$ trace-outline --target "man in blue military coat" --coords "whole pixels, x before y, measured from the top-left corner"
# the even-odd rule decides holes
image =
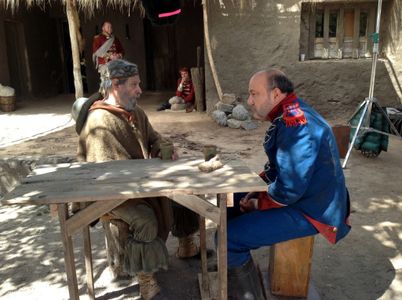
[[[335,243],[344,237],[350,230],[348,219],[350,209],[349,198],[334,136],[331,128],[321,116],[310,106],[295,95],[293,88],[293,84],[282,71],[274,69],[255,73],[250,80],[248,103],[256,119],[269,120],[271,124],[266,133],[263,145],[268,159],[260,176],[267,182],[268,187],[265,193],[235,194],[235,207],[228,210],[228,262],[229,296],[235,299],[262,299],[262,292],[251,256],[250,250],[284,241],[321,233],[331,243]]]

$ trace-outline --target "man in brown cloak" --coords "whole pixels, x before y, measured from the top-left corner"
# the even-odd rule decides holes
[[[192,236],[198,229],[198,219],[196,214],[181,206],[174,204],[172,213],[172,204],[167,198],[146,198],[142,199],[131,199],[114,209],[101,219],[106,233],[106,240],[109,266],[116,278],[129,275],[137,275],[141,294],[144,299],[162,299],[161,292],[153,273],[160,269],[167,269],[168,261],[168,255],[165,243],[170,229],[179,239],[179,247],[176,255],[181,258],[191,257],[197,254],[199,249],[193,241]],[[161,136],[154,130],[145,113],[137,104],[137,99],[141,96],[140,79],[137,66],[127,61],[119,59],[110,62],[106,65],[107,69],[105,80],[101,83],[105,95],[96,94],[80,105],[74,104],[72,113],[76,115],[76,130],[79,135],[78,156],[79,161],[95,162],[132,159],[146,159],[158,157],[160,152]]]

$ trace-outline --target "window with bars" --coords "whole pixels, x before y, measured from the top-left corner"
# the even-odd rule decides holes
[[[375,3],[367,3],[357,2],[353,3],[348,1],[341,3],[303,3],[302,14],[301,31],[307,30],[307,33],[301,32],[301,44],[300,55],[309,59],[331,59],[354,58],[360,58],[371,57],[372,45],[370,36],[374,32],[375,28],[376,7]],[[302,36],[306,37],[306,41],[302,41]]]

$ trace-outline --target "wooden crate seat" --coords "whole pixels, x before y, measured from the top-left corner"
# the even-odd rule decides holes
[[[314,236],[310,236],[279,243],[272,246],[271,245],[269,263],[269,276],[271,293],[275,295],[295,297],[302,297],[307,298],[309,287],[311,265],[314,241]]]

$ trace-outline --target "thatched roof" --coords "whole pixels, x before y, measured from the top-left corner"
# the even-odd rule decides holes
[[[77,6],[78,10],[85,12],[87,14],[92,15],[95,11],[104,7],[110,7],[121,11],[130,12],[134,10],[134,8],[139,8],[143,13],[143,9],[141,0],[72,0]],[[35,6],[35,5],[43,7],[45,5],[50,5],[56,1],[61,1],[65,6],[67,0],[1,0],[1,1],[6,9],[10,9],[14,13],[21,5],[28,7]]]

